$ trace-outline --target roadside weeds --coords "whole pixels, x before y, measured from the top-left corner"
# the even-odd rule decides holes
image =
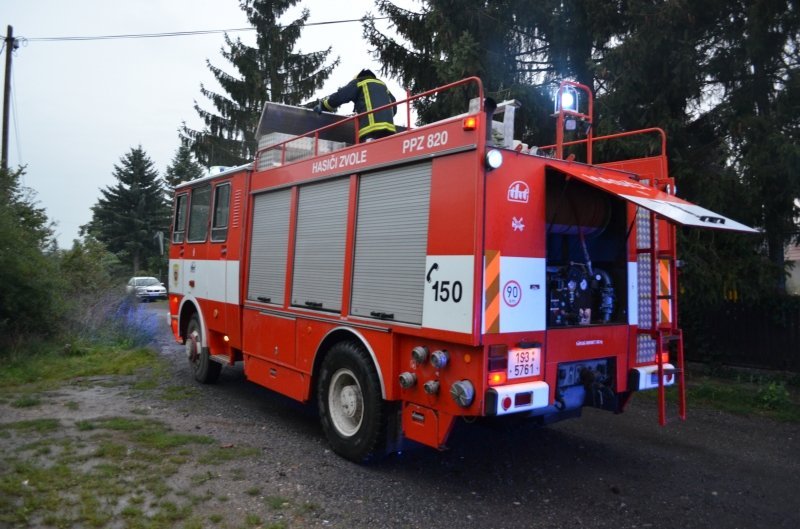
[[[165,422],[152,416],[196,396],[199,389],[160,382],[165,365],[155,352],[145,349],[133,351],[107,351],[96,359],[94,351],[77,356],[54,353],[26,362],[16,358],[13,372],[25,374],[20,379],[8,381],[8,374],[0,376],[0,454],[4,463],[0,468],[0,526],[70,528],[74,527],[179,528],[192,529],[201,527],[286,529],[307,526],[319,513],[316,504],[294,499],[276,484],[251,485],[248,469],[257,465],[263,451],[257,447],[225,444],[210,436],[176,430]],[[51,360],[61,365],[61,377],[53,367],[42,368]],[[91,370],[84,369],[88,354],[96,364]],[[114,375],[100,376],[103,370],[111,371]],[[73,377],[75,372],[92,374]],[[242,485],[232,490],[231,482]]]
[[[800,423],[800,380],[797,375],[763,372],[730,368],[712,370],[703,365],[693,364],[686,371],[686,385],[687,401],[692,408],[708,408],[744,416],[759,416],[782,422]],[[677,387],[667,388],[667,399],[673,406],[677,401]],[[637,399],[655,400],[657,396],[656,390],[636,395]]]
[[[285,529],[327,525],[322,508],[311,498],[276,481],[255,481],[252,469],[269,463],[269,454],[256,446],[234,445],[193,429],[184,421],[162,421],[161,414],[176,414],[175,405],[192,402],[202,391],[197,386],[170,383],[168,363],[151,349],[88,348],[77,350],[59,350],[34,356],[9,359],[9,369],[0,373],[0,455],[5,463],[0,469],[0,527],[54,527],[197,528],[201,527]],[[744,415],[757,415],[799,423],[798,386],[790,379],[763,375],[718,377],[694,368],[687,374],[690,406],[715,408]],[[640,396],[652,400],[656,392]]]

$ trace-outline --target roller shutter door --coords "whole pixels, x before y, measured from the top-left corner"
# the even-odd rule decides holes
[[[349,179],[345,178],[302,186],[299,190],[298,214],[293,279],[292,304],[296,306],[334,311],[341,311],[341,304],[349,193]]]
[[[247,299],[258,300],[283,305],[285,292],[287,252],[288,247],[290,205],[291,193],[289,189],[260,194],[254,197],[253,223],[248,291]]]
[[[362,175],[360,182],[351,311],[355,315],[388,319],[421,325],[422,314],[430,196],[431,162]]]

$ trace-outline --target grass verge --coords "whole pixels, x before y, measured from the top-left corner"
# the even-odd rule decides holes
[[[5,369],[0,372],[0,406],[14,411],[16,417],[26,419],[3,423],[0,413],[0,527],[98,528],[102,527],[199,529],[207,526],[228,529],[247,527],[282,529],[307,526],[309,519],[320,514],[297,501],[285,500],[280,509],[273,509],[261,494],[276,493],[275,487],[252,481],[249,471],[262,451],[255,447],[219,443],[211,437],[173,430],[167,423],[149,416],[149,408],[133,408],[119,416],[87,417],[80,404],[56,391],[66,383],[79,389],[108,385],[148,393],[164,402],[188,401],[202,396],[194,386],[164,386],[163,379],[168,366],[152,349],[86,345],[79,347],[38,347],[35,353],[5,356]]]
[[[0,468],[0,527],[37,527],[84,528],[117,527],[152,529],[217,527],[226,528],[252,527],[275,528],[306,527],[310,519],[318,516],[317,504],[296,501],[290,497],[275,495],[262,495],[263,483],[258,487],[251,482],[242,482],[233,488],[218,467],[222,452],[236,455],[236,464],[252,465],[261,451],[256,448],[220,446],[212,437],[177,432],[161,421],[148,418],[118,416],[76,421],[45,419],[0,423],[0,456],[5,463]],[[240,499],[234,508],[230,503],[235,495]]]
[[[710,377],[704,375],[693,379],[687,386],[687,398],[696,405],[701,405],[740,415],[751,415],[762,416],[785,422],[800,423],[800,397],[796,388],[792,387],[781,381],[740,382]]]
[[[176,433],[159,421],[116,417],[71,425],[50,419],[1,424],[0,430],[7,434],[5,446],[15,446],[13,450],[3,450],[4,464],[0,473],[0,525],[8,524],[12,526],[103,527],[117,520],[125,520],[125,527],[174,527],[177,523],[191,520],[193,508],[192,497],[181,499],[176,486],[181,480],[172,480],[188,462],[187,454],[207,449],[214,441],[209,437]]]
[[[788,376],[778,373],[767,373],[733,369],[713,370],[701,365],[693,365],[687,370],[686,377],[687,406],[709,408],[745,416],[760,416],[784,422],[800,423],[800,387],[797,383],[797,375]],[[668,400],[673,403],[677,400],[677,389],[672,387],[667,390]],[[655,390],[640,393],[646,399],[654,400],[658,397]]]
[[[0,371],[0,393],[19,392],[29,394],[58,387],[66,381],[80,377],[119,375],[131,375],[144,368],[163,370],[163,364],[158,360],[156,352],[147,348],[128,349],[102,346],[88,346],[83,348],[46,349],[32,354],[15,353],[4,359],[4,369]],[[22,400],[18,406],[23,407],[30,404],[34,398],[29,396],[28,400]]]

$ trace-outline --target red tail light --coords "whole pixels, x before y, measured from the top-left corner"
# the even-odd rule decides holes
[[[489,345],[487,352],[488,358],[488,371],[489,373],[487,382],[489,386],[504,385],[507,381],[508,357],[508,346],[503,344]]]

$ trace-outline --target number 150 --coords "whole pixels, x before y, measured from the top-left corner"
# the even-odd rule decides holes
[[[437,281],[432,284],[431,288],[434,290],[435,301],[447,302],[452,299],[453,303],[460,303],[463,293],[463,287],[461,281],[455,281],[451,283],[451,281]]]

